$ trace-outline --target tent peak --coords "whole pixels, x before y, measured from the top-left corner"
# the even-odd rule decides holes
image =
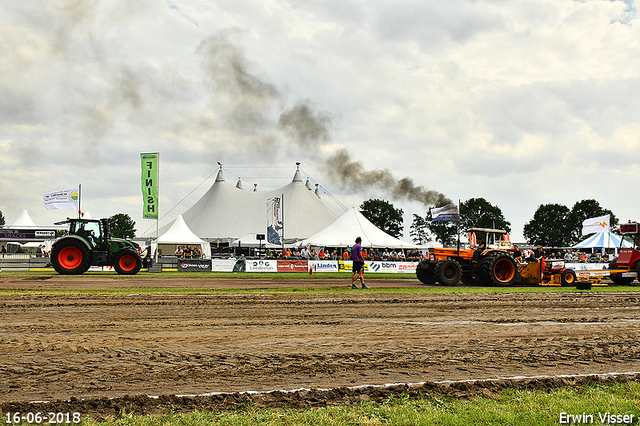
[[[36,225],[31,218],[27,210],[26,209],[22,211],[22,212],[16,221],[11,226],[15,227],[22,226],[35,227]]]
[[[237,180],[236,188],[241,189],[242,191],[243,187],[242,182],[241,183],[241,179],[242,178],[238,177],[238,182]]]
[[[220,168],[218,172],[217,176],[215,180],[215,182],[220,182],[225,181],[225,179],[223,173],[222,165],[220,165]]]

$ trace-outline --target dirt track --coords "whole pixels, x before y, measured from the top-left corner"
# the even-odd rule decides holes
[[[144,295],[132,291],[127,294],[74,295],[64,294],[0,294],[0,369],[3,379],[0,383],[1,411],[33,408],[12,402],[74,400],[65,408],[99,416],[107,415],[119,404],[142,412],[159,410],[163,399],[151,408],[141,409],[150,399],[135,396],[116,400],[94,399],[131,395],[175,395],[363,385],[503,377],[640,371],[640,346],[636,345],[640,329],[640,293],[448,294],[384,294],[361,291],[331,294],[252,294]],[[201,288],[344,287],[344,280],[294,280],[228,279],[224,280],[98,277],[51,278],[40,280],[11,279],[0,276],[0,289]],[[368,281],[372,287],[422,287],[417,280]],[[198,398],[172,398],[170,404],[189,409]],[[230,403],[249,398],[247,394],[212,398]],[[307,405],[329,396],[307,395],[292,399],[305,399]],[[260,401],[276,399],[271,393]]]

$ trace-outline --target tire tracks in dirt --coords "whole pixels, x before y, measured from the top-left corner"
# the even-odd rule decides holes
[[[321,388],[341,389],[352,386],[476,379],[497,377],[597,373],[612,371],[640,371],[640,347],[635,343],[640,330],[638,296],[632,293],[399,294],[353,292],[336,294],[195,294],[191,295],[141,294],[0,294],[0,352],[2,409],[35,400],[75,401],[85,409],[104,414],[111,403],[95,403],[97,408],[86,408],[87,401],[119,401],[130,408],[137,398],[126,395],[159,395],[175,402],[169,395],[220,392],[265,391],[274,389]],[[296,397],[299,402],[314,392]],[[227,399],[237,401],[246,397],[238,396]]]

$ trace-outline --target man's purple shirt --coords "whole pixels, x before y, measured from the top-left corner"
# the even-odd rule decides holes
[[[361,254],[362,250],[362,246],[360,244],[356,243],[352,248],[352,259],[353,261],[364,262],[364,261]]]

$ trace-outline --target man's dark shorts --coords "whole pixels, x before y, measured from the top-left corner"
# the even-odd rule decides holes
[[[352,272],[357,273],[358,273],[363,269],[364,263],[364,262],[357,261],[353,261]]]

